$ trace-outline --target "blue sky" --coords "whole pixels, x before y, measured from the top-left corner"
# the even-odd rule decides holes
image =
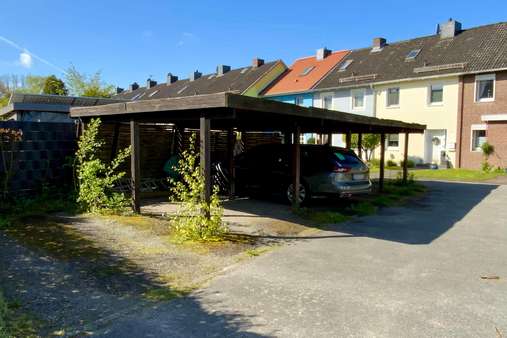
[[[462,22],[464,28],[507,20],[507,1],[484,0],[480,1],[360,1],[267,1],[263,0],[249,1],[163,1],[29,0],[0,0],[0,74],[50,74],[63,75],[61,71],[73,64],[81,71],[91,73],[101,69],[105,81],[123,87],[134,81],[142,83],[150,76],[163,82],[168,71],[185,78],[195,68],[205,73],[213,72],[217,64],[227,64],[234,68],[247,65],[255,55],[268,60],[283,59],[288,65],[296,58],[312,54],[318,48],[325,46],[334,50],[369,46],[373,37],[382,35],[389,41],[396,41],[435,33],[436,24],[452,17]]]

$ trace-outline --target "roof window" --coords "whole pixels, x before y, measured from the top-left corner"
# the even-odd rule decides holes
[[[406,61],[413,60],[417,57],[421,50],[422,49],[415,49],[411,50],[406,56],[406,60],[405,58]]]
[[[350,65],[350,64],[354,61],[350,59],[345,61],[340,65],[339,70],[341,72],[345,71]]]
[[[305,76],[309,74],[315,67],[316,66],[309,66],[305,68],[300,74],[300,76]]]

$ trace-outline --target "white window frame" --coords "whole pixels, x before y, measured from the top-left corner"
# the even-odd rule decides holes
[[[387,134],[386,137],[386,148],[389,150],[399,150],[400,142],[400,134]],[[391,135],[397,135],[398,137],[398,146],[389,146],[389,136]]]
[[[333,93],[324,93],[320,95],[321,103],[321,107],[322,109],[326,109],[324,103],[326,98],[330,98],[331,100],[331,110],[334,110],[334,97]]]
[[[428,87],[427,102],[429,106],[442,106],[444,101],[444,85],[440,83],[433,83],[435,84],[430,84]],[[432,102],[432,93],[433,87],[437,87],[437,86],[441,87],[442,91],[442,101],[438,102]]]
[[[352,89],[350,93],[351,93],[351,110],[356,111],[360,111],[365,109],[366,99],[366,90],[363,88],[359,88],[357,89]],[[363,102],[362,106],[355,106],[355,99],[356,93],[362,93],[363,98]]]
[[[479,150],[478,150],[474,148],[474,132],[483,130],[486,131],[486,135],[485,137],[487,143],[487,124],[474,124],[472,125],[471,125],[470,144],[470,151],[473,152],[481,152],[480,148]]]
[[[400,107],[401,91],[400,87],[390,87],[385,90],[385,96],[386,94],[385,102],[386,108],[398,108]],[[398,104],[389,105],[389,90],[391,90],[392,89],[398,89]]]
[[[476,75],[475,79],[474,96],[474,102],[478,103],[487,102],[491,102],[495,101],[496,83],[496,75],[497,74],[494,73],[490,74],[486,74]],[[493,97],[491,98],[487,98],[479,99],[478,96],[478,82],[480,81],[484,81],[486,80],[493,80]]]

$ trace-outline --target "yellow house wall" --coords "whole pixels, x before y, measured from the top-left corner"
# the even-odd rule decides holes
[[[244,92],[243,95],[254,97],[258,97],[261,92],[276,79],[285,71],[287,67],[282,62],[278,62],[275,66],[255,83]]]
[[[458,77],[450,77],[448,78],[439,78],[406,82],[401,82],[393,84],[379,86],[375,86],[375,107],[376,117],[394,119],[409,122],[425,124],[429,130],[434,129],[444,129],[447,131],[446,142],[446,151],[452,166],[455,166],[455,160],[456,154],[455,150],[458,109],[458,99],[459,81]],[[424,159],[425,145],[425,136],[422,134],[411,134],[409,138],[409,158],[422,161]],[[399,135],[399,148],[386,147],[386,160],[390,159],[398,162],[403,159],[404,135]],[[430,85],[443,85],[443,102],[437,105],[429,103],[429,97]],[[399,105],[396,107],[387,107],[387,88],[400,87]]]

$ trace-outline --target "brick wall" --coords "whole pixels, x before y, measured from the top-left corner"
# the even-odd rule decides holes
[[[495,100],[492,102],[475,102],[475,75],[468,75],[463,77],[462,84],[463,99],[462,106],[458,109],[462,112],[461,121],[458,115],[458,139],[460,163],[463,168],[479,169],[483,160],[482,152],[472,151],[471,147],[472,137],[472,125],[477,124],[487,124],[486,136],[489,143],[495,147],[495,153],[490,159],[490,163],[495,166],[499,166],[503,168],[507,167],[507,121],[497,122],[484,122],[480,119],[482,115],[507,114],[507,71],[496,72],[495,91]]]
[[[9,160],[12,154],[14,159],[13,166],[13,176],[10,181],[10,185],[9,190],[15,193],[21,193],[33,190],[40,189],[43,184],[57,184],[61,186],[66,183],[71,183],[72,173],[70,169],[64,167],[66,157],[73,155],[76,147],[76,125],[67,123],[46,123],[34,122],[0,121],[0,128],[7,128],[19,130],[23,131],[23,137],[22,141],[15,144],[14,152],[10,151],[10,146],[6,144],[4,148],[6,151],[2,152],[0,156],[4,156]],[[4,174],[5,170],[0,159],[0,174]]]

